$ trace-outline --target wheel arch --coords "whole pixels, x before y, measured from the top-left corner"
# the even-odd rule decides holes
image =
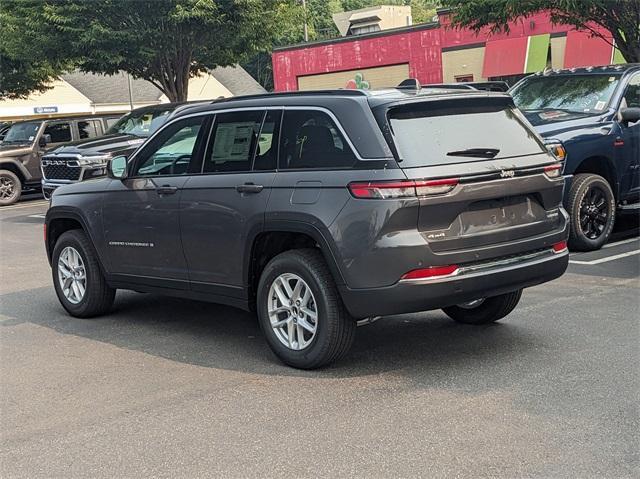
[[[590,156],[581,161],[573,173],[574,175],[583,174],[595,174],[603,177],[609,184],[617,202],[618,196],[618,190],[619,184],[618,179],[613,161],[609,158],[604,156]]]
[[[105,273],[104,265],[99,253],[93,236],[87,222],[81,214],[73,209],[56,207],[50,209],[47,213],[45,221],[45,244],[48,260],[51,265],[53,251],[55,244],[60,236],[64,233],[71,230],[78,229],[83,231],[93,246],[95,252],[101,269]]]
[[[337,285],[345,284],[335,256],[324,234],[316,227],[311,224],[293,221],[275,221],[270,223],[261,231],[255,235],[251,241],[247,242],[247,249],[245,253],[245,261],[243,274],[248,288],[248,299],[251,310],[255,307],[255,302],[258,282],[263,269],[270,260],[277,255],[286,251],[303,248],[316,248],[320,250]]]
[[[21,162],[13,159],[2,159],[0,162],[0,169],[2,169],[10,171],[17,175],[20,180],[23,184],[28,181],[31,180],[32,176],[27,169],[23,166]]]

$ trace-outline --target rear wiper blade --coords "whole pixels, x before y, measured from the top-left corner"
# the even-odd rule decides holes
[[[499,149],[487,148],[470,148],[470,149],[447,152],[447,156],[462,156],[466,157],[489,158],[494,158],[500,151]]]

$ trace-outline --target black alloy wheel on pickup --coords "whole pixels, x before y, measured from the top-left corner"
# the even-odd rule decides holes
[[[568,207],[571,218],[571,227],[569,245],[572,250],[579,251],[590,251],[600,249],[607,241],[613,229],[615,218],[615,199],[610,186],[603,177],[593,174],[579,174],[574,177],[568,198]]]

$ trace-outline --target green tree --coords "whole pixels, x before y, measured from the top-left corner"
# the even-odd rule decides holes
[[[541,11],[550,11],[554,23],[571,25],[579,29],[584,29],[616,46],[627,62],[640,62],[640,0],[445,0],[441,0],[442,5],[453,9],[453,22],[458,25],[469,27],[477,31],[488,26],[493,32],[508,31],[508,22],[517,20]],[[612,34],[613,41],[601,31],[597,27],[604,28]]]
[[[48,88],[51,81],[71,65],[59,56],[60,50],[64,50],[65,45],[57,39],[55,30],[51,30],[48,25],[39,25],[36,29],[29,20],[42,10],[42,4],[34,0],[15,1],[11,0],[0,0],[0,98],[23,98],[33,91],[44,91]]]
[[[286,0],[103,0],[97,1],[75,0],[46,0],[32,3],[33,7],[30,17],[24,17],[23,0],[2,0],[6,19],[13,28],[19,43],[22,35],[17,27],[22,24],[38,35],[46,31],[54,44],[64,44],[54,57],[87,72],[111,74],[126,70],[136,78],[143,78],[154,84],[172,101],[183,101],[187,99],[189,78],[218,66],[226,66],[237,63],[255,52],[268,49],[277,28],[275,13]],[[22,50],[17,48],[13,58],[29,58],[30,38],[25,36]]]

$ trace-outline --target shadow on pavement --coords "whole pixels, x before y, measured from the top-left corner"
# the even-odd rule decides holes
[[[268,348],[253,314],[225,306],[146,294],[118,292],[113,312],[106,316],[92,319],[79,319],[68,316],[59,304],[51,288],[39,288],[0,296],[0,312],[8,318],[0,324],[6,326],[29,323],[53,329],[59,333],[73,335],[192,365],[270,375],[337,378],[366,376],[392,371],[402,375],[412,375],[417,371],[424,373],[423,381],[441,381],[447,377],[473,374],[474,367],[469,368],[469,361],[480,367],[501,367],[506,361],[521,360],[523,355],[542,354],[544,340],[531,329],[509,322],[481,327],[456,324],[438,311],[384,318],[373,324],[358,328],[355,344],[348,355],[332,367],[319,371],[299,371],[282,365]]]

